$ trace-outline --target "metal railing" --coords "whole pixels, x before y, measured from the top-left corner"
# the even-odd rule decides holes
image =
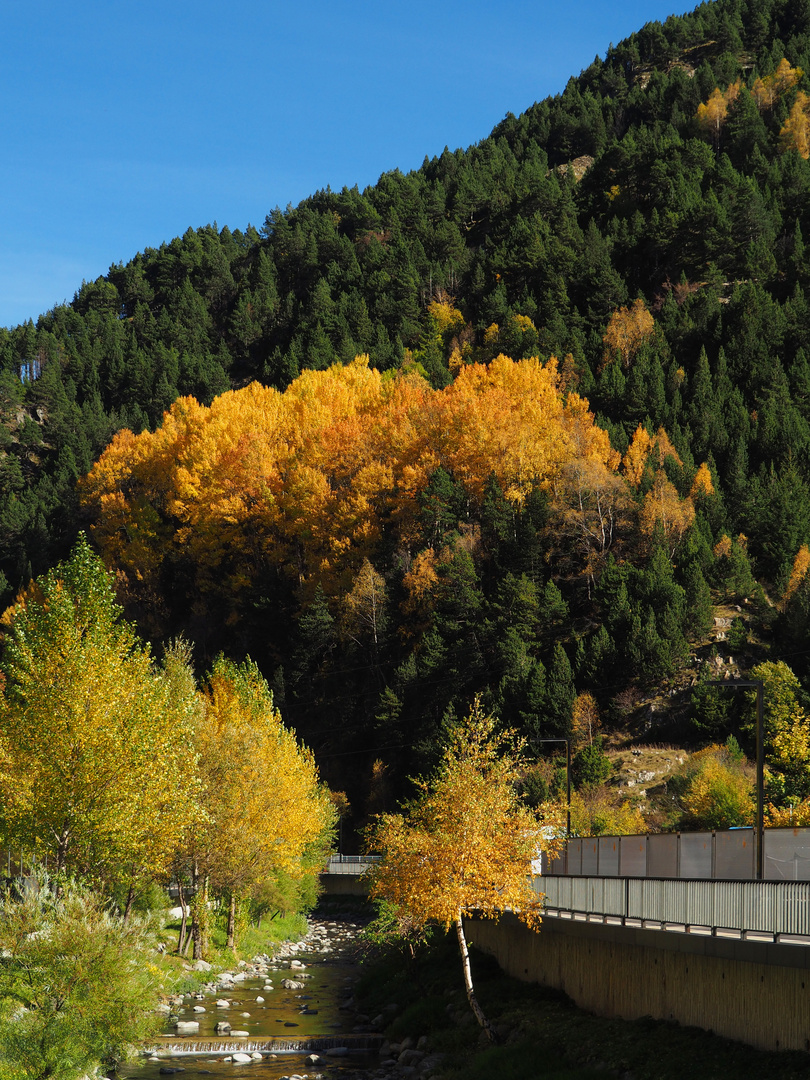
[[[358,876],[365,872],[370,866],[380,861],[381,856],[357,856],[332,854],[324,870],[325,873],[344,875],[353,875]]]
[[[620,922],[626,925],[758,940],[795,940],[802,944],[810,944],[810,882],[784,881],[723,881],[633,878],[538,876],[533,879],[536,891],[544,893],[547,912],[561,917],[586,918],[590,921]]]

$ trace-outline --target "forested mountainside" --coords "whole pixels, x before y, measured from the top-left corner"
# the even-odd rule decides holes
[[[622,721],[642,687],[677,677],[706,637],[714,604],[731,603],[736,660],[782,659],[806,676],[807,544],[810,539],[810,257],[810,3],[803,0],[715,0],[687,15],[649,24],[569,81],[564,92],[505,120],[480,144],[428,160],[414,173],[389,172],[367,190],[320,191],[296,207],[272,211],[260,231],[200,228],[118,266],[33,323],[0,332],[0,557],[7,597],[63,553],[81,525],[92,526],[106,556],[122,570],[122,592],[154,641],[182,632],[193,639],[201,661],[222,648],[253,656],[273,681],[286,718],[350,766],[378,755],[406,771],[429,759],[437,729],[480,689],[503,716],[536,739],[569,730],[577,694],[589,692],[606,723]],[[561,409],[582,398],[610,442],[595,473],[588,453],[515,477],[488,453],[428,441],[431,470],[403,481],[409,461],[388,462],[389,476],[361,472],[358,425],[381,426],[377,411],[407,384],[429,414],[453,409],[453,395],[484,398],[485,366],[499,356],[551,365]],[[239,458],[262,437],[252,380],[274,390],[270,413],[299,404],[299,419],[335,458],[294,457],[303,507],[316,487],[330,507],[316,543],[304,518],[284,533],[286,563],[278,555],[279,528],[260,517],[271,484],[260,463],[229,514],[207,483]],[[332,364],[366,372],[361,353],[387,386],[358,405]],[[78,498],[76,483],[121,428],[145,435],[131,445],[119,439]],[[510,433],[529,444],[547,421],[536,416]],[[425,574],[417,603],[408,577],[416,566]],[[395,520],[406,491],[411,528]],[[370,631],[363,603],[381,604]],[[208,497],[222,509],[220,517],[202,511]],[[364,470],[382,459],[369,448]],[[378,764],[374,790],[386,786]]]

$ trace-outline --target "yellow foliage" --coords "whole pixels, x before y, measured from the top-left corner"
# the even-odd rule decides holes
[[[554,844],[545,833],[561,832],[559,813],[548,830],[541,829],[546,820],[520,803],[514,791],[521,764],[519,754],[508,750],[507,735],[496,734],[494,720],[484,715],[477,701],[467,719],[453,728],[441,764],[433,780],[419,782],[421,795],[405,815],[382,815],[373,833],[371,844],[384,858],[371,877],[371,896],[386,899],[409,914],[418,924],[433,922],[449,927],[471,911],[494,919],[510,907],[530,926],[539,923],[542,907],[539,896],[531,889],[529,874],[532,860],[538,858],[540,849]]]
[[[767,827],[787,827],[791,828],[804,827],[810,825],[810,798],[805,798],[794,805],[790,805],[778,807],[773,804],[767,804],[765,808],[765,823]]]
[[[520,314],[514,314],[511,318],[513,323],[518,327],[521,332],[525,332],[536,328],[530,317]]]
[[[626,477],[632,485],[637,486],[641,481],[647,461],[650,455],[652,444],[652,440],[646,429],[640,423],[635,432],[622,462]]]
[[[726,119],[729,105],[738,97],[740,90],[740,82],[734,82],[724,92],[716,88],[712,93],[707,103],[698,105],[696,116],[699,126],[711,134],[714,140],[718,138],[722,126]]]
[[[592,694],[588,692],[584,692],[577,695],[574,703],[572,725],[574,740],[576,746],[593,743],[593,739],[601,725],[598,706]]]
[[[573,835],[585,837],[631,835],[643,834],[646,830],[646,823],[640,808],[631,801],[621,799],[614,790],[606,785],[602,785],[583,791],[573,791],[571,802],[571,827]]]
[[[725,828],[752,824],[754,810],[753,787],[751,780],[741,769],[732,767],[723,760],[724,748],[713,746],[693,756],[689,763],[697,766],[691,778],[688,790],[683,799],[684,809],[697,827],[710,828]]]
[[[707,463],[702,463],[698,469],[690,491],[690,497],[693,499],[700,496],[710,496],[715,493],[710,470]]]
[[[109,576],[82,539],[68,561],[38,580],[38,599],[30,595],[12,614],[6,648],[7,683],[0,704],[0,801],[8,837],[32,854],[50,858],[55,869],[126,881],[163,875],[186,829],[198,819],[196,760],[190,738],[195,702],[193,682],[182,677],[182,658],[159,671],[117,608]]]
[[[782,721],[771,736],[769,759],[770,764],[780,771],[787,768],[796,769],[797,766],[803,766],[806,771],[810,765],[810,717],[796,704],[790,711],[789,717]]]
[[[272,694],[256,668],[248,662],[239,667],[221,659],[216,663],[204,695],[205,706],[197,725],[195,742],[204,786],[202,799],[207,823],[193,832],[192,849],[200,870],[216,887],[244,895],[248,888],[282,869],[293,877],[318,871],[318,866],[308,866],[304,858],[307,849],[328,833],[337,817],[326,789],[320,784],[317,769],[310,751],[298,744],[294,734],[284,726],[272,700]]]
[[[443,337],[457,332],[463,328],[465,324],[464,315],[454,307],[453,297],[446,296],[433,301],[428,306],[428,313],[433,322],[436,331]]]
[[[787,605],[789,601],[804,580],[810,567],[810,548],[804,543],[799,549],[793,563],[792,571],[781,602],[783,608]]]
[[[801,68],[792,68],[787,60],[783,58],[772,75],[756,79],[751,91],[759,109],[770,109],[782,95],[792,88],[804,74]]]
[[[612,314],[603,339],[604,345],[603,366],[615,361],[618,355],[623,367],[629,367],[645,341],[651,337],[655,329],[654,320],[642,298],[637,298],[630,308],[622,307]]]
[[[800,156],[806,160],[810,157],[810,97],[802,91],[798,91],[795,102],[788,117],[780,131],[779,140],[780,150],[785,151],[791,149],[796,149]]]
[[[641,483],[647,462],[651,460],[660,469],[667,457],[672,457],[678,464],[682,464],[681,459],[662,426],[655,435],[651,437],[643,426],[639,424],[628,449],[622,462],[626,477],[632,485],[637,486]]]
[[[727,534],[723,534],[713,549],[713,553],[716,558],[729,557],[732,550],[732,543],[731,539]]]
[[[694,506],[690,498],[681,499],[674,486],[666,477],[663,471],[659,471],[651,489],[645,497],[639,516],[640,525],[643,533],[650,537],[655,533],[656,528],[660,527],[666,540],[668,551],[672,554],[686,531],[693,523],[695,515]]]
[[[500,328],[497,323],[493,323],[484,331],[484,343],[487,345],[492,345],[497,344],[500,332]]]

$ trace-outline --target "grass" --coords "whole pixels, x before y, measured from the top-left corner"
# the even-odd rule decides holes
[[[408,1035],[428,1035],[430,1050],[447,1054],[442,1077],[452,1080],[578,1080],[594,1080],[612,1075],[634,1080],[681,1080],[687,1072],[690,1080],[804,1080],[810,1071],[810,1055],[798,1052],[768,1053],[692,1028],[646,1018],[634,1021],[600,1018],[577,1008],[564,994],[532,984],[522,983],[503,974],[494,960],[473,950],[473,975],[480,1004],[504,1042],[491,1048],[481,1041],[466,1001],[455,940],[444,937],[413,962],[392,954],[366,963],[355,992],[364,1010],[374,1015],[390,1003],[397,1004],[397,1014],[386,1033],[393,1041]]]
[[[208,954],[205,958],[216,969],[225,970],[233,967],[241,959],[248,960],[260,953],[273,953],[275,945],[285,940],[298,940],[305,935],[307,927],[305,915],[293,914],[272,919],[263,919],[258,927],[251,925],[245,930],[238,941],[236,950],[227,949],[224,918],[215,917],[212,921]],[[162,989],[165,994],[191,992],[210,979],[210,973],[191,971],[191,960],[175,954],[180,926],[180,919],[166,923],[158,938],[166,945],[166,953],[156,954],[155,962],[162,970]]]

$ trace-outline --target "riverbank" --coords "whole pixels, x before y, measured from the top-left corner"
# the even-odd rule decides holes
[[[364,964],[355,991],[356,1006],[391,1016],[385,1030],[391,1050],[400,1049],[396,1066],[384,1060],[375,1069],[363,1074],[363,1080],[392,1080],[398,1078],[449,1080],[606,1080],[681,1080],[687,1071],[691,1080],[804,1080],[810,1068],[810,1055],[801,1053],[766,1053],[692,1028],[646,1019],[630,1021],[600,1018],[576,1008],[564,994],[506,977],[492,959],[473,949],[473,975],[481,1004],[500,1037],[500,1045],[488,1047],[466,1002],[457,947],[453,936],[438,936],[433,946],[414,959],[390,955]],[[409,1061],[408,1053],[421,1045],[424,1057]]]

